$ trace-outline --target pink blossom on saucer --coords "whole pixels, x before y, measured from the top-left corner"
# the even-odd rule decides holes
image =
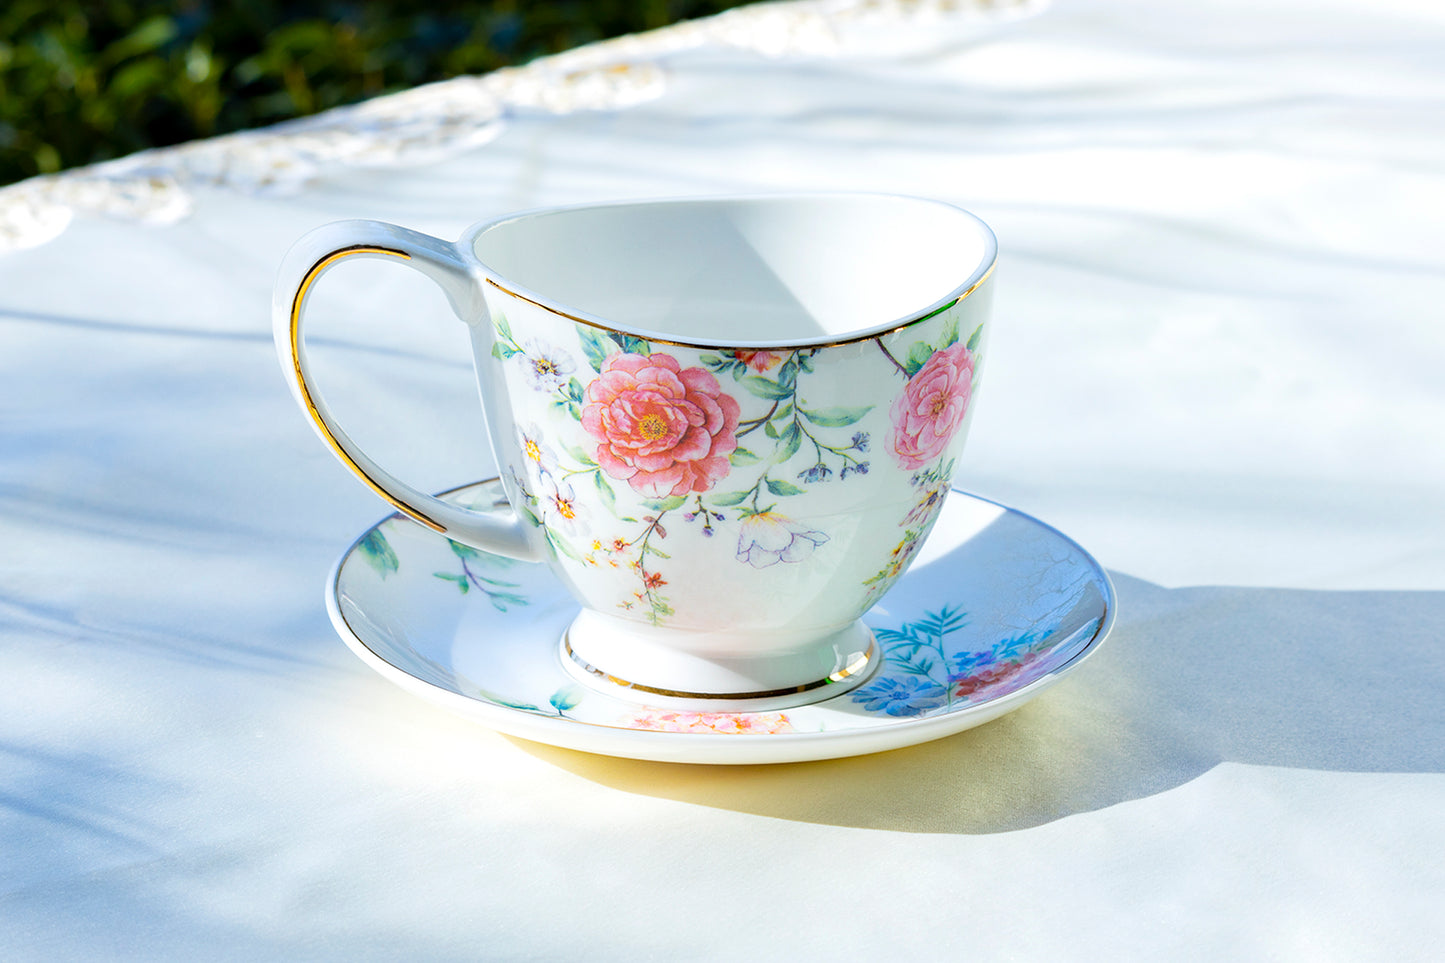
[[[659,731],[722,734],[775,734],[793,731],[793,726],[785,713],[745,713],[644,710],[635,714],[624,723],[636,728]]]

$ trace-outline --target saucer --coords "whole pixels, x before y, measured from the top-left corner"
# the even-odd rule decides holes
[[[559,641],[579,608],[546,566],[507,559],[461,546],[396,514],[363,534],[339,559],[327,584],[328,611],[342,639],[368,666],[409,692],[508,735],[587,752],[651,760],[714,764],[781,763],[873,753],[932,740],[987,722],[1029,701],[1078,666],[1106,637],[1116,612],[1113,587],[1100,565],[1078,545],[1048,525],[1015,510],[955,489],[912,567],[865,617],[883,653],[874,674],[856,688],[783,711],[723,711],[602,691],[577,680],[563,664]],[[505,506],[499,483],[492,479],[444,493],[444,499],[481,510]]]

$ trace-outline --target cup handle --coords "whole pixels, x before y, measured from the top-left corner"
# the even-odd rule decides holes
[[[353,220],[328,224],[303,236],[283,257],[273,299],[273,333],[284,374],[297,401],[310,418],[313,428],[339,459],[362,479],[370,488],[404,514],[438,533],[480,549],[527,561],[543,561],[546,550],[514,509],[496,513],[481,513],[450,504],[406,484],[370,459],[338,425],[326,403],[312,388],[302,324],[310,286],[329,268],[348,257],[393,258],[421,272],[439,284],[459,317],[470,324],[484,322],[487,315],[474,277],[454,245],[430,236],[379,221]]]

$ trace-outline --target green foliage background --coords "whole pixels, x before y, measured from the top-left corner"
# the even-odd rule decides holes
[[[164,145],[264,125],[435,80],[490,71],[606,37],[645,30],[739,6],[744,0],[565,0],[554,2],[357,0],[0,0],[0,184]]]

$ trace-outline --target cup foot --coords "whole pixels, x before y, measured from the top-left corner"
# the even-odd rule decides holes
[[[866,682],[882,660],[871,629],[859,621],[800,647],[767,657],[720,657],[680,648],[672,641],[647,636],[673,636],[672,632],[640,632],[632,625],[625,640],[614,637],[616,620],[597,621],[584,612],[563,634],[560,644],[562,664],[575,679],[615,697],[651,705],[702,711],[756,712],[791,708],[833,698]]]

